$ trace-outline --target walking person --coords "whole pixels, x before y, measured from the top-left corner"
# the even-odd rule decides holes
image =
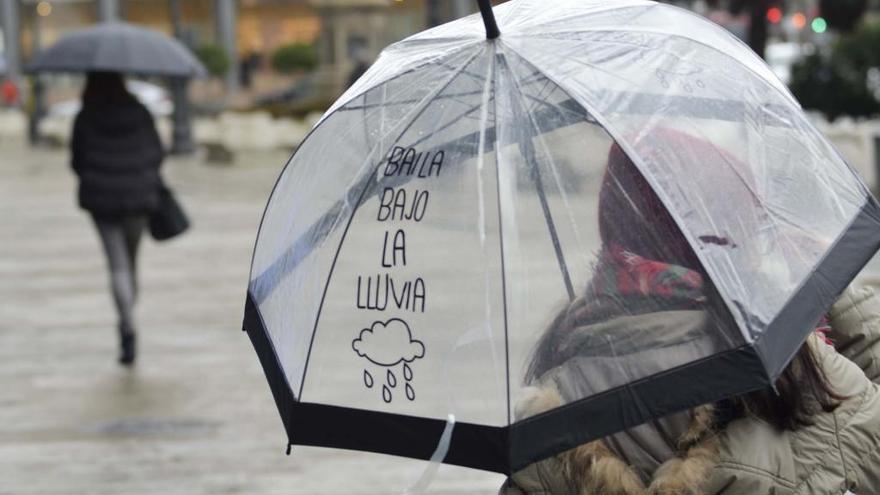
[[[771,389],[761,390],[661,418],[583,445],[523,469],[505,482],[500,495],[757,495],[772,494],[809,495],[878,493],[880,486],[880,329],[880,302],[869,289],[848,289],[823,319]],[[707,326],[724,326],[731,316],[681,231],[636,167],[615,144],[611,151],[599,201],[599,226],[602,248],[590,285],[555,317],[535,348],[525,381],[529,387],[517,406],[517,417],[529,417],[578,399],[586,388],[603,387],[601,363],[642,375],[656,373],[700,355],[718,344]],[[715,233],[705,238],[719,246],[735,246],[737,241]],[[731,198],[747,219],[749,198]],[[691,139],[671,134],[670,139]],[[740,180],[749,180],[743,169]]]
[[[118,73],[90,72],[82,98],[82,108],[75,120],[71,143],[72,167],[79,179],[78,204],[91,214],[107,260],[113,297],[118,314],[118,330],[120,346],[119,362],[124,365],[132,365],[136,356],[136,326],[133,313],[138,291],[137,272],[137,255],[141,236],[147,224],[149,215],[160,207],[162,188],[159,172],[164,153],[151,113],[126,89],[123,77]]]

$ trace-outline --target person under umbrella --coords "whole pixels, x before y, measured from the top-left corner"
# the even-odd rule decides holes
[[[71,143],[73,169],[79,177],[79,204],[92,215],[107,256],[114,299],[119,314],[120,362],[125,365],[133,364],[135,357],[135,326],[132,313],[137,294],[136,259],[140,235],[149,221],[151,235],[157,240],[169,239],[183,233],[189,226],[188,218],[170,190],[161,180],[158,170],[164,154],[152,117],[145,107],[127,91],[122,74],[173,78],[179,81],[206,74],[205,68],[182,43],[160,32],[122,22],[109,22],[68,33],[48,48],[35,54],[26,70],[31,73],[88,73],[82,108],[76,118]],[[184,117],[177,121],[188,126],[183,104],[174,109]]]
[[[528,467],[511,477],[501,489],[501,495],[544,494],[746,494],[773,493],[824,494],[871,490],[880,479],[880,460],[866,454],[875,450],[880,419],[880,391],[875,383],[880,379],[876,358],[880,353],[880,303],[870,290],[847,290],[775,383],[775,390],[762,390],[674,414],[583,445]],[[725,325],[729,315],[694,252],[650,186],[629,158],[614,144],[600,193],[599,220],[603,248],[592,279],[584,294],[559,312],[537,345],[525,380],[532,388],[518,406],[519,416],[531,416],[577,399],[586,388],[600,389],[610,372],[638,369],[665,369],[686,355],[699,356],[704,348],[715,345],[703,329],[707,325]],[[698,152],[713,152],[687,135],[669,131],[669,141]],[[736,249],[736,240],[717,234],[705,236],[704,241]],[[744,167],[726,155],[741,177],[748,175]],[[747,212],[749,199],[740,197],[737,204]]]
[[[72,167],[79,179],[79,205],[90,213],[100,237],[109,268],[111,287],[119,319],[118,326],[120,345],[119,363],[131,366],[136,356],[136,329],[133,312],[138,290],[136,265],[139,242],[149,215],[160,207],[162,186],[159,169],[165,154],[151,114],[127,89],[121,74],[106,72],[90,72],[82,98],[82,108],[75,120],[71,143]]]
[[[481,0],[481,16],[468,17],[415,35],[386,49],[369,71],[330,108],[281,172],[264,211],[252,259],[243,323],[262,365],[285,428],[286,443],[391,454],[513,475],[529,466],[582,445],[685,410],[774,387],[819,321],[880,247],[880,205],[861,179],[812,125],[790,93],[757,56],[722,28],[681,9],[653,1],[517,0],[496,7]],[[686,250],[649,252],[621,239],[605,238],[594,210],[607,160],[597,152],[613,140],[634,163],[680,231],[665,232],[658,247],[684,246]],[[548,315],[582,296],[586,316],[560,332],[560,345],[532,386],[554,385],[562,401],[537,415],[516,414],[529,353],[542,336]],[[417,394],[377,393],[377,385],[400,391],[403,362],[419,377]],[[417,216],[416,194],[422,194],[431,213]],[[703,146],[683,144],[670,129],[702,141]]]

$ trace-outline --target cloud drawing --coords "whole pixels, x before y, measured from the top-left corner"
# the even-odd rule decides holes
[[[402,320],[395,317],[385,322],[377,321],[369,328],[364,328],[356,339],[352,341],[352,348],[360,356],[377,365],[389,367],[402,362],[410,362],[425,356],[425,345],[420,341],[413,339],[409,326]]]

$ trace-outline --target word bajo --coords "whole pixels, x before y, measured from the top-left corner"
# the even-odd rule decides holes
[[[429,195],[429,191],[417,190],[408,194],[406,189],[396,189],[389,187],[385,187],[381,196],[377,221],[398,220],[413,220],[417,222],[421,221],[425,214],[428,203]]]

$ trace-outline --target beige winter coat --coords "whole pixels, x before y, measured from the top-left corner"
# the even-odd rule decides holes
[[[838,351],[817,339],[810,340],[835,392],[848,397],[834,412],[815,415],[813,425],[782,433],[758,419],[746,418],[735,421],[719,434],[703,435],[698,442],[691,441],[710,429],[711,409],[701,408],[691,411],[692,427],[679,438],[678,445],[669,447],[679,452],[678,456],[668,459],[645,481],[599,442],[593,442],[533,465],[515,474],[501,489],[501,495],[631,495],[642,494],[735,495],[844,494],[848,490],[857,495],[880,494],[880,388],[875,382],[880,382],[880,302],[870,289],[848,289],[831,309],[832,338]],[[555,400],[546,396],[542,400]]]

